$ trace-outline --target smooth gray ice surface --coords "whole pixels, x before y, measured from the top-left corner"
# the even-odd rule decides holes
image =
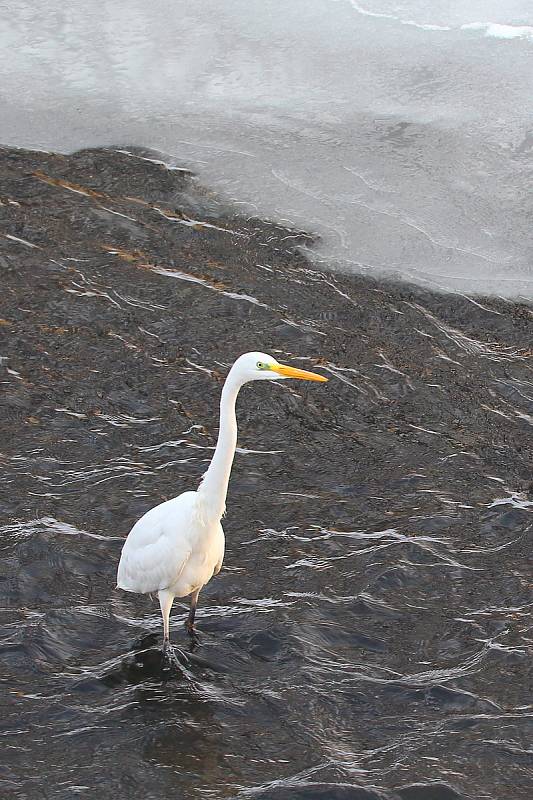
[[[103,0],[36,3],[1,1],[0,142],[23,147],[67,151],[94,145],[141,145],[161,151],[169,162],[189,165],[208,183],[247,212],[284,221],[322,235],[314,257],[339,269],[392,274],[432,287],[508,296],[533,296],[531,212],[533,57],[533,5],[523,0],[439,0],[431,3],[421,0],[225,0],[171,0]]]

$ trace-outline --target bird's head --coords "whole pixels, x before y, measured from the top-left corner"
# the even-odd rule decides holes
[[[326,382],[327,378],[319,374],[281,364],[272,356],[259,352],[249,352],[239,357],[236,361],[232,369],[232,373],[235,372],[237,379],[243,383],[258,380],[277,380],[290,378],[313,381]]]

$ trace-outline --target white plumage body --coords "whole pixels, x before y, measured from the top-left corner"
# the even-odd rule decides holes
[[[166,590],[176,597],[183,597],[193,593],[207,583],[220,569],[223,561],[225,540],[223,530],[219,519],[210,519],[209,511],[200,492],[186,492],[149,510],[133,527],[124,544],[118,569],[117,580],[118,587],[130,592],[147,593]]]

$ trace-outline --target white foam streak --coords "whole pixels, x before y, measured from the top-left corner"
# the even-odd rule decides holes
[[[486,37],[505,39],[525,38],[533,40],[533,26],[505,24],[489,22],[474,22],[461,25],[459,30],[464,31],[482,31]],[[364,16],[393,21],[405,26],[409,26],[428,31],[453,31],[455,27],[426,23],[421,23],[411,20],[405,20],[396,15],[382,12],[372,11],[361,6],[353,0],[350,0],[351,7],[358,13]]]
[[[354,9],[356,11],[362,15],[376,18],[392,20],[398,22],[403,25],[414,27],[424,30],[433,31],[448,31],[452,29],[448,26],[444,26],[433,24],[419,23],[412,20],[404,20],[393,14],[389,14],[381,12],[374,12],[364,8],[352,0],[350,0],[350,3]]]
[[[465,24],[461,26],[461,30],[484,31],[484,36],[501,39],[527,38],[533,41],[533,26],[522,26],[494,23],[489,23],[475,22],[473,23]]]

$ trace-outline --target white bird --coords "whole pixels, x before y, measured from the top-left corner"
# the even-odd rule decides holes
[[[227,377],[221,394],[219,436],[213,457],[197,491],[189,491],[149,509],[132,528],[123,546],[117,576],[117,588],[136,593],[157,593],[163,618],[164,654],[169,658],[172,654],[169,636],[169,618],[174,598],[190,596],[190,610],[186,623],[189,634],[193,637],[195,613],[199,594],[203,586],[221,570],[226,542],[220,520],[224,514],[229,479],[237,442],[237,428],[235,408],[238,392],[245,383],[257,380],[274,380],[292,378],[315,381],[328,381],[324,376],[280,364],[271,356],[258,352],[251,352],[240,356],[233,365]]]

